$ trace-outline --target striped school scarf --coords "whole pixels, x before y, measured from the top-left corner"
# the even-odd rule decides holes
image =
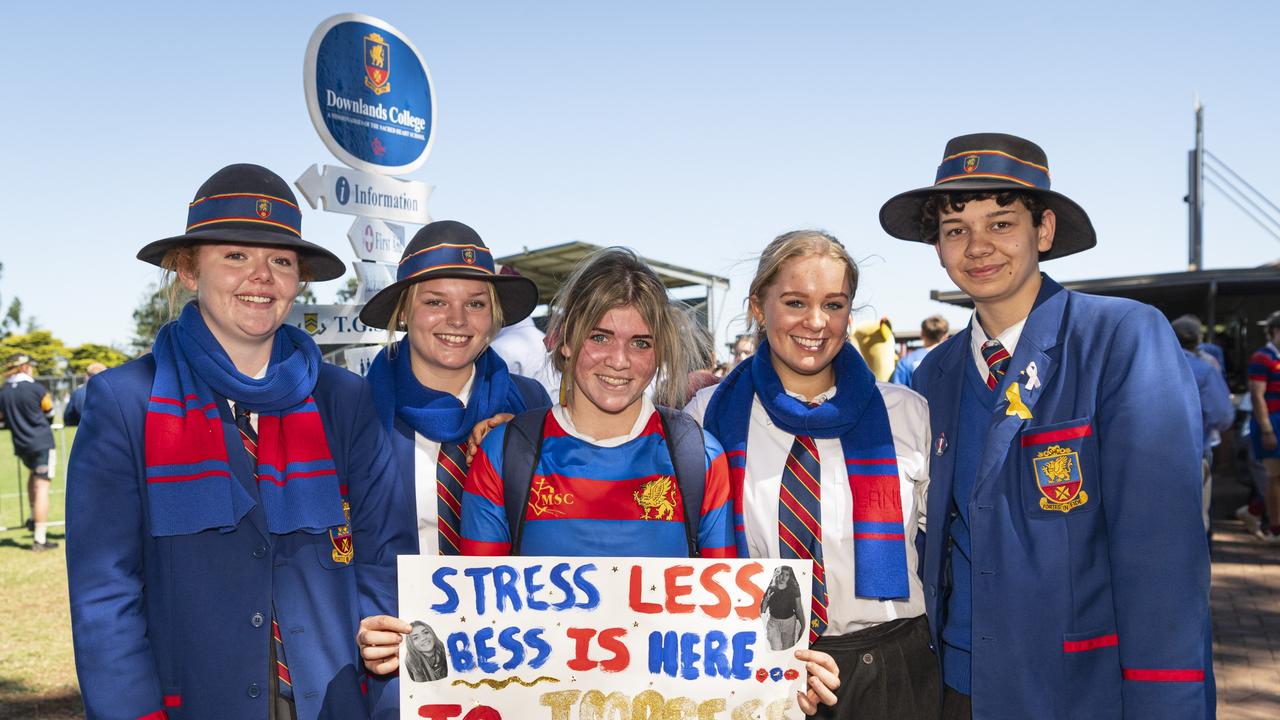
[[[336,470],[313,397],[321,361],[319,349],[304,332],[286,324],[276,331],[266,376],[255,380],[240,373],[205,324],[193,300],[176,320],[162,327],[154,345],[156,372],[145,422],[144,449],[151,531],[154,537],[193,534],[212,528],[230,532],[256,504],[244,487],[255,481],[269,531],[279,535],[299,530],[317,534],[346,523]],[[255,478],[234,478],[227,448],[243,448],[236,426],[219,418],[218,398],[223,398],[258,414],[258,458]]]
[[[855,594],[859,597],[889,599],[908,598],[905,539],[896,455],[885,403],[865,362],[853,347],[846,342],[833,361],[837,391],[833,398],[814,408],[787,394],[772,364],[769,345],[765,340],[752,358],[739,364],[719,385],[707,408],[703,426],[722,443],[729,458],[735,508],[735,526],[739,557],[748,557],[743,520],[743,485],[745,478],[747,440],[753,396],[758,398],[774,424],[788,433],[819,438],[840,438],[853,499]]]

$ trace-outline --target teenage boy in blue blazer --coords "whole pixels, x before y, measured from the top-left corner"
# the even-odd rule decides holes
[[[1051,190],[1046,155],[1036,144],[1008,134],[974,134],[949,141],[934,185],[895,196],[879,212],[883,228],[896,238],[932,244],[951,279],[975,301],[970,325],[928,355],[916,373],[915,386],[929,401],[933,441],[924,576],[927,611],[944,678],[944,718],[1212,718],[1213,686],[1208,602],[1209,560],[1200,514],[1200,415],[1195,383],[1167,321],[1152,307],[1131,301],[1070,292],[1039,271],[1040,262],[1091,248],[1097,240],[1086,212],[1073,201]]]

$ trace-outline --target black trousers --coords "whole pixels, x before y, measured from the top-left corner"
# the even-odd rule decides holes
[[[915,618],[895,620],[847,635],[820,638],[812,648],[830,654],[839,666],[841,686],[836,690],[837,702],[835,706],[820,705],[813,718],[848,720],[937,720],[941,711],[939,704],[941,690],[937,658],[929,648],[930,638],[926,617],[920,616]]]

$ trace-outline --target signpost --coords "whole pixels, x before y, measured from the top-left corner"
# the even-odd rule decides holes
[[[294,183],[312,208],[357,216],[347,235],[356,256],[357,305],[295,306],[287,321],[308,332],[322,346],[383,343],[387,331],[365,326],[358,320],[359,307],[381,289],[395,281],[396,266],[406,243],[406,224],[422,225],[432,222],[426,206],[433,188],[426,183],[393,178],[420,168],[431,150],[437,113],[430,73],[420,53],[408,37],[384,20],[350,12],[329,17],[316,28],[307,45],[304,64],[304,89],[309,116],[320,138],[337,159],[349,167],[313,163]],[[363,372],[376,349],[345,352],[348,368]]]
[[[309,113],[320,138],[339,160],[352,167],[369,172],[395,175],[411,172],[422,165],[431,147],[436,113],[429,71],[415,45],[404,35],[383,20],[359,14],[340,14],[323,21],[315,30],[307,46],[304,68],[304,85]]]
[[[348,232],[347,236],[358,259],[376,262],[398,263],[406,244],[406,238],[404,226],[366,217],[359,217],[353,223]]]
[[[322,203],[325,211],[419,224],[431,222],[426,206],[433,187],[421,182],[407,181],[330,165],[312,165],[294,183],[314,209]]]

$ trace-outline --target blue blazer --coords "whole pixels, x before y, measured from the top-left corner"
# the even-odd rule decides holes
[[[997,396],[968,507],[972,541],[972,698],[974,719],[1158,718],[1164,720],[1214,717],[1208,601],[1209,559],[1201,515],[1201,420],[1195,383],[1168,323],[1153,307],[1131,301],[1069,292],[1046,276]],[[973,361],[968,328],[929,353],[915,375],[916,389],[928,398],[934,439],[924,569],[926,606],[935,646],[939,647],[948,586],[955,450],[946,443],[956,437],[964,372]],[[1015,382],[1032,419],[1009,415],[1006,391]],[[1077,494],[1053,495],[1053,476],[1080,482]],[[1041,386],[1027,391],[1025,368],[1034,361]],[[1061,454],[1074,454],[1072,464],[1049,464]]]
[[[335,562],[330,534],[269,534],[259,505],[230,532],[211,530],[191,535],[155,538],[149,531],[143,443],[146,408],[155,371],[155,360],[149,355],[96,376],[89,382],[86,406],[70,458],[67,503],[68,567],[73,636],[78,675],[88,717],[157,720],[164,718],[268,718],[268,652],[273,604],[280,620],[299,718],[367,718],[366,681],[354,638],[361,616],[396,613],[395,555],[408,549],[412,534],[393,507],[403,504],[385,435],[375,415],[367,386],[358,376],[331,365],[323,365],[314,395],[341,483],[348,485],[354,562]],[[229,458],[237,478],[252,477],[248,455],[240,444],[226,401],[218,398]],[[245,481],[246,490],[257,499],[257,487]]]

